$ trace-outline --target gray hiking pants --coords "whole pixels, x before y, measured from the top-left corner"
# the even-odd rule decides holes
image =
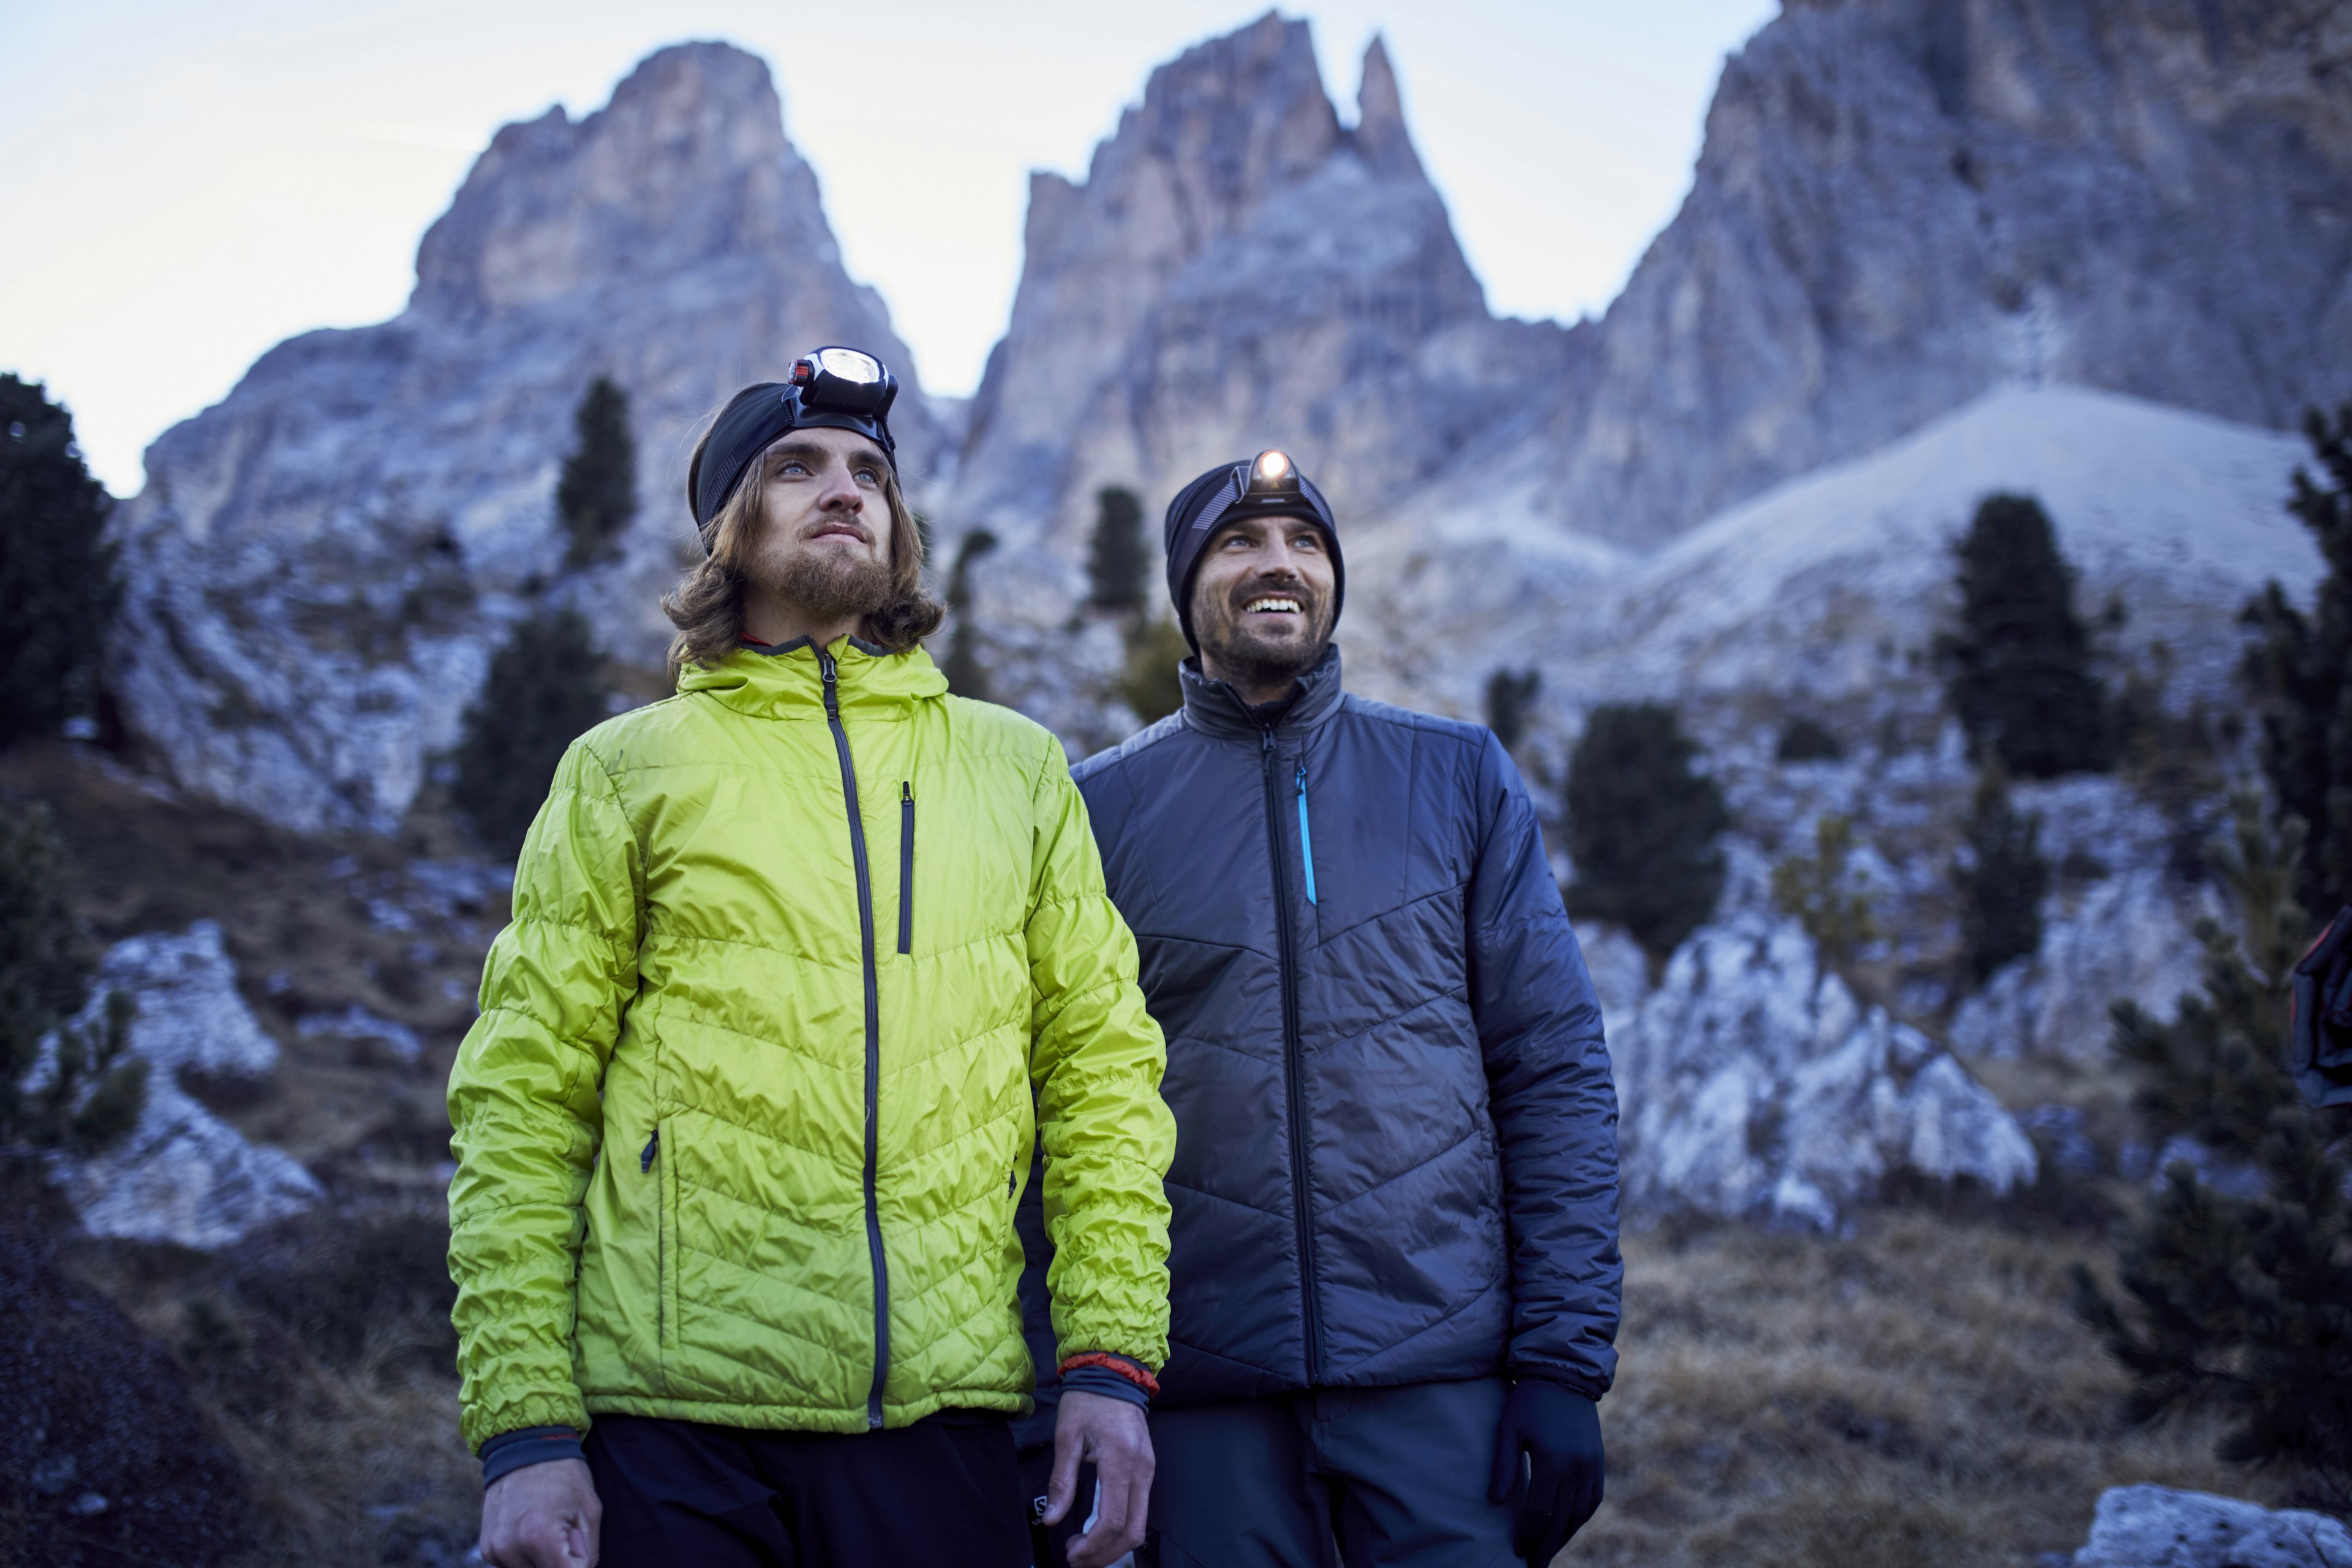
[[[1486,1501],[1493,1451],[1508,1384],[1500,1378],[1364,1389],[1322,1389],[1230,1403],[1153,1410],[1150,1429],[1157,1464],[1150,1502],[1152,1535],[1139,1559],[1168,1568],[1496,1568],[1517,1563],[1510,1544],[1510,1509]]]

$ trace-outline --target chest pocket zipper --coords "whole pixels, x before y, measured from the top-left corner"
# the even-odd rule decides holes
[[[901,954],[911,953],[913,913],[915,830],[915,804],[912,796],[910,781],[902,781],[900,877],[899,881],[899,916],[897,951]]]
[[[1311,907],[1318,903],[1317,887],[1311,841],[1307,788],[1307,778],[1302,758],[1297,766],[1297,800],[1305,894]]]

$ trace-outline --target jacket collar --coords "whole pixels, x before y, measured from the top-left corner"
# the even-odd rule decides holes
[[[1208,678],[1200,671],[1197,656],[1187,658],[1179,668],[1186,725],[1202,733],[1221,739],[1256,742],[1268,733],[1278,735],[1303,734],[1319,727],[1338,710],[1343,696],[1340,653],[1337,645],[1330,645],[1315,666],[1302,677],[1289,704],[1271,719],[1263,711],[1251,709],[1228,683]]]
[[[818,651],[806,637],[783,645],[743,644],[712,667],[690,666],[681,671],[677,689],[681,694],[699,691],[748,716],[780,719],[824,719],[824,713],[822,673]],[[836,640],[828,650],[835,662],[837,701],[845,715],[855,710],[861,718],[887,720],[906,717],[916,701],[946,694],[948,682],[920,647],[898,656],[852,637]]]

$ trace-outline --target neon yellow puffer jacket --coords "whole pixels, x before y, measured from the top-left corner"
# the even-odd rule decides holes
[[[598,726],[568,751],[518,863],[512,921],[489,952],[476,1023],[452,1071],[452,1251],[466,1439],[622,1412],[755,1427],[852,1431],[908,1424],[947,1405],[1024,1411],[1033,1376],[1020,1331],[1014,1205],[1042,1125],[1056,1330],[1064,1354],[1104,1349],[1158,1367],[1165,1359],[1167,1208],[1161,1187],[1175,1133],[1159,1091],[1165,1046],[1138,992],[1135,943],[1109,900],[1083,805],[1053,736],[1009,710],[953,697],[925,653],[887,656],[845,638],[828,653],[742,651],[682,678],[679,695]],[[837,662],[834,721],[821,668]]]

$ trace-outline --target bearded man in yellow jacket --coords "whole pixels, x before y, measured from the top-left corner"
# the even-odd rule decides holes
[[[1136,944],[1110,902],[1084,807],[1055,738],[1009,710],[953,697],[919,643],[941,616],[919,588],[920,539],[898,487],[887,415],[897,384],[870,355],[830,347],[734,398],[696,450],[687,489],[708,557],[668,601],[678,694],[590,731],[565,755],[517,865],[512,922],[496,942],[448,1092],[457,1169],[450,1192],[464,1434],[486,1465],[481,1553],[495,1568],[878,1564],[1024,1568],[1031,1557],[1008,1419],[1028,1409],[1033,1377],[1015,1293],[1024,1254],[1013,1223],[1034,1133],[1041,1142],[1063,1384],[1049,1521],[1082,1502],[1094,1515],[1070,1562],[1098,1568],[1140,1542],[1152,1464],[1144,1410],[1166,1352],[1169,1112],[1158,1094],[1165,1047],[1137,988]],[[1098,1484],[1076,1497],[1082,1461]]]

